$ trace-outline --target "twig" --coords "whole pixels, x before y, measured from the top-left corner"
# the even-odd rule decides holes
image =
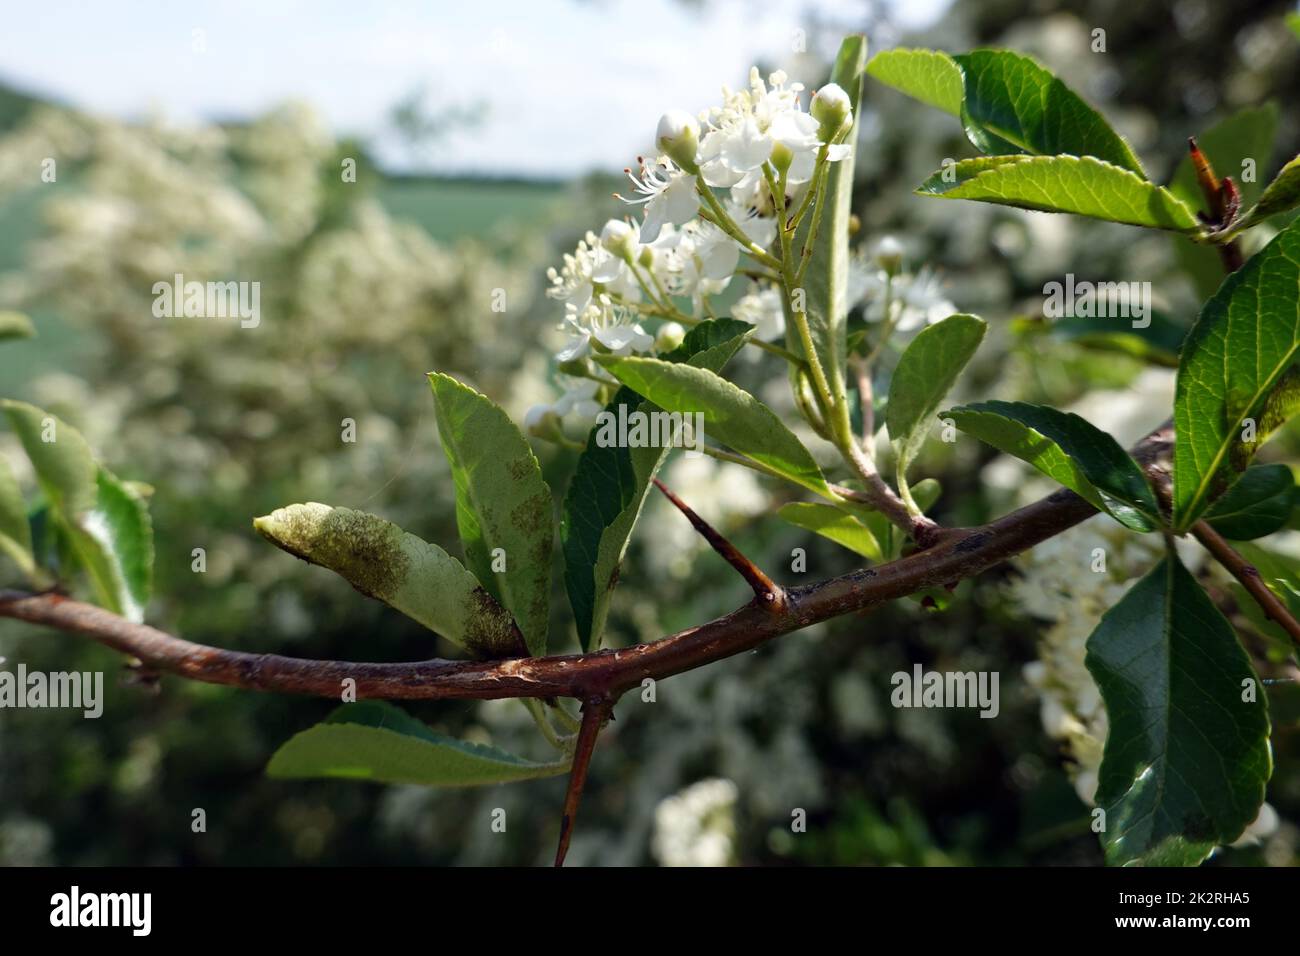
[[[591,759],[600,730],[606,718],[611,715],[614,701],[604,697],[596,696],[585,700],[582,709],[582,723],[578,734],[561,821],[560,835],[554,865],[561,868],[567,854],[581,798],[584,790]]]
[[[1200,149],[1194,136],[1188,139],[1190,156],[1199,186],[1206,201],[1209,222],[1217,229],[1229,229],[1239,209],[1239,194],[1231,177],[1218,178],[1208,157]],[[1244,263],[1243,253],[1236,240],[1216,245],[1224,268],[1230,274],[1241,268]]]
[[[1192,534],[1220,564],[1236,578],[1261,608],[1268,619],[1276,623],[1286,631],[1296,645],[1300,648],[1300,625],[1287,606],[1267,585],[1256,568],[1241,555],[1216,531],[1204,521],[1198,521],[1191,528]]]
[[[754,591],[756,598],[771,610],[778,611],[784,606],[784,589],[773,581],[729,541],[700,517],[657,478],[652,478],[654,484],[674,506],[681,511],[700,535],[741,575]]]

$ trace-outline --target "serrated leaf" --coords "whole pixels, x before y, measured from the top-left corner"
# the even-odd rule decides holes
[[[599,446],[594,427],[578,461],[563,503],[560,533],[565,569],[565,586],[575,618],[581,648],[586,652],[599,646],[620,566],[653,478],[668,452],[660,447]],[[734,319],[708,320],[689,330],[680,346],[664,358],[669,361],[686,362],[718,373],[754,331],[750,324]],[[629,413],[651,414],[660,410],[627,387],[619,389],[605,410],[617,417],[624,405]]]
[[[1243,209],[1249,208],[1258,196],[1262,185],[1257,181],[1245,182],[1242,175],[1243,160],[1252,159],[1256,166],[1256,180],[1267,168],[1274,150],[1278,112],[1275,104],[1269,103],[1262,106],[1246,108],[1227,117],[1197,136],[1197,145],[1219,176],[1233,176],[1240,191]],[[1172,240],[1180,266],[1193,279],[1201,302],[1211,297],[1223,281],[1224,271],[1219,252],[1215,247],[1175,236]],[[1209,213],[1190,157],[1187,153],[1179,162],[1168,188],[1191,209]]]
[[[1005,452],[1018,457],[1134,530],[1149,531],[1159,526],[1159,509],[1152,491],[1137,464],[1111,436],[1074,414],[1023,402],[988,401],[959,407],[943,413],[941,417],[952,419],[959,429]]]
[[[1131,171],[1089,156],[1011,156],[971,158],[943,167],[918,187],[915,193],[951,199],[966,199],[1040,211],[1075,214],[1103,220],[1190,234],[1199,233],[1201,226],[1190,209],[1167,190],[1151,183]]]
[[[792,481],[819,494],[829,495],[829,489],[819,467],[799,440],[769,408],[751,394],[708,370],[646,358],[600,355],[595,359],[626,385],[664,409],[677,412],[704,414],[705,432],[739,452],[767,466]]]
[[[956,63],[948,54],[933,50],[900,48],[879,53],[867,64],[866,72],[879,81],[907,95],[955,116],[960,116],[963,97],[963,75]]]
[[[0,341],[11,339],[22,339],[35,337],[36,331],[29,317],[21,313],[10,311],[0,311]]]
[[[30,577],[36,569],[33,552],[31,531],[27,515],[27,510],[17,481],[7,461],[0,457],[0,552],[8,554],[24,574]]]
[[[1172,553],[1136,585],[1106,614],[1088,640],[1085,663],[1101,690],[1110,722],[1096,800],[1107,814],[1102,839],[1108,863],[1120,865],[1196,865],[1217,846],[1234,842],[1257,815],[1271,771],[1267,702],[1248,660],[1227,620]],[[1242,701],[1247,680],[1255,683],[1255,700]]]
[[[59,512],[71,518],[93,507],[97,497],[97,465],[88,445],[78,431],[56,417],[32,405],[12,400],[5,400],[0,403],[33,465],[38,483],[45,497]]]
[[[375,515],[316,503],[288,505],[254,521],[256,530],[277,546],[302,559],[336,572],[363,594],[383,602],[478,656],[495,658],[527,655],[523,637],[511,616],[461,563],[442,549]]]
[[[507,414],[489,399],[446,374],[432,373],[429,378],[436,401],[438,428],[455,485],[457,524],[468,568],[496,601],[513,615],[532,656],[546,654],[554,526],[552,497],[531,447]]]
[[[1300,339],[1300,221],[1288,226],[1226,281],[1204,307],[1183,347],[1176,385],[1173,523],[1175,531],[1185,531],[1246,466],[1271,432],[1300,408],[1300,373],[1296,369]]]
[[[335,778],[383,783],[452,787],[479,786],[559,775],[568,769],[569,760],[538,764],[523,759],[498,748],[465,742],[436,733],[395,706],[381,701],[361,701],[342,706],[319,724],[292,737],[273,755],[266,771],[269,777],[280,779]]]
[[[863,35],[850,35],[842,41],[829,80],[840,86],[849,97],[852,114],[852,127],[843,142],[853,146],[853,153],[829,165],[820,222],[811,247],[811,257],[803,283],[805,309],[814,349],[823,368],[832,396],[843,393],[847,348],[846,339],[850,225],[858,130],[860,125],[862,76],[866,63],[867,41]],[[814,216],[805,215],[794,235],[791,249],[802,250],[809,238]],[[801,357],[804,351],[795,323],[786,310],[787,348]],[[796,375],[798,370],[791,366],[790,374]]]
[[[1271,216],[1291,210],[1300,204],[1300,155],[1287,163],[1267,187],[1257,203],[1246,213],[1241,222],[1240,229],[1253,226]]]
[[[801,528],[812,531],[878,564],[884,560],[880,546],[870,529],[851,515],[831,504],[808,502],[794,502],[783,505],[778,511],[778,516],[789,523]]]
[[[70,526],[70,538],[81,564],[88,573],[102,605],[131,621],[141,623],[151,593],[154,552],[152,524],[145,501],[101,465],[97,477],[97,499],[93,508],[75,517]]]
[[[1145,179],[1141,164],[1126,141],[1113,130],[1107,121],[1065,84],[1029,57],[1003,50],[978,50],[952,57],[963,74],[962,118],[969,140],[986,155],[1016,152],[1047,156],[1062,154],[1093,157],[1128,170]]]
[[[1291,515],[1293,494],[1296,488],[1293,474],[1288,466],[1280,464],[1249,467],[1233,486],[1205,512],[1205,521],[1226,538],[1239,541],[1249,540],[1269,535],[1284,527]]]
[[[895,449],[900,483],[904,481],[906,470],[924,443],[934,423],[934,416],[944,398],[981,343],[987,328],[985,321],[971,315],[955,314],[922,330],[909,344],[900,358],[891,379],[885,417]]]

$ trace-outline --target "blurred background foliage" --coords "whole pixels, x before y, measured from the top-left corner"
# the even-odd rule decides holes
[[[245,123],[178,128],[158,120],[126,125],[0,89],[0,307],[29,311],[40,337],[0,348],[2,392],[43,405],[75,424],[118,475],[150,483],[158,556],[151,622],[195,641],[242,650],[358,660],[419,659],[453,652],[418,626],[256,539],[250,519],[289,502],[315,500],[378,512],[431,541],[455,542],[453,505],[423,373],[438,368],[469,380],[515,415],[552,394],[548,357],[560,311],[543,296],[545,267],[619,209],[606,174],[564,183],[386,175],[368,160],[365,142],[334,140],[306,106],[291,104]],[[1085,804],[1089,706],[1063,626],[1087,604],[1058,563],[1091,547],[1087,529],[1042,557],[961,585],[949,609],[935,614],[912,602],[810,628],[751,653],[660,684],[652,704],[630,693],[599,750],[571,863],[905,864],[1099,864]],[[480,864],[545,862],[554,848],[563,780],[468,791],[266,780],[261,772],[274,748],[333,709],[330,703],[134,676],[117,655],[78,639],[3,622],[0,655],[39,670],[105,670],[108,701],[99,721],[60,710],[0,712],[0,862],[11,864]],[[936,266],[953,303],[991,319],[991,333],[959,394],[1071,405],[1127,442],[1159,422],[1172,394],[1172,372],[1126,355],[1098,352],[1049,334],[1041,319],[1042,284],[1054,278],[1151,280],[1159,309],[1186,326],[1198,311],[1197,278],[1164,237],[997,207],[919,200],[910,190],[949,157],[972,155],[955,122],[868,81],[855,203],[863,249],[888,232],[904,241],[910,264]],[[779,65],[814,86],[842,33],[864,29],[874,46],[1009,47],[1035,55],[1115,120],[1156,175],[1172,172],[1191,136],[1238,109],[1276,99],[1282,107],[1275,155],[1259,164],[1265,178],[1300,147],[1295,111],[1300,49],[1278,3],[986,0],[956,3],[920,36],[900,34],[886,5],[864,2],[810,18],[808,50]],[[725,612],[745,600],[745,589],[661,499],[649,503],[626,561],[608,632],[613,642],[648,641]],[[810,581],[851,569],[853,556],[768,516],[787,494],[741,468],[678,458],[667,467],[667,484],[785,582]],[[935,515],[948,524],[977,524],[1045,488],[974,442],[932,443],[917,470],[944,484]],[[1221,852],[1214,864],[1294,864],[1300,835],[1300,755],[1289,688],[1279,684],[1270,803],[1278,818],[1251,845]],[[258,328],[151,316],[151,283],[178,273],[261,280],[263,320]],[[918,662],[931,669],[999,671],[1002,713],[892,709],[889,676]],[[541,756],[530,721],[518,702],[416,704],[408,709],[439,730]],[[785,379],[748,356],[735,374],[772,404],[790,410]],[[544,444],[537,448],[552,488],[563,491],[574,455]],[[557,564],[552,647],[576,647]],[[398,105],[416,140],[461,114],[421,118],[415,97]],[[1297,461],[1300,437],[1293,426],[1267,452],[1275,460]],[[1247,641],[1269,675],[1293,677],[1253,636]],[[45,156],[59,156],[57,186],[32,181]],[[791,549],[807,549],[807,572],[790,571]],[[507,809],[507,834],[489,828],[496,807]],[[21,468],[24,460],[4,434],[0,452]],[[191,571],[193,548],[206,549],[207,572]],[[1105,27],[1107,53],[1090,50],[1095,27]],[[191,832],[193,809],[206,810],[207,832]],[[356,420],[357,443],[339,440],[346,418]],[[1215,585],[1227,611],[1237,613],[1228,586]],[[339,176],[346,159],[358,165],[355,184]]]

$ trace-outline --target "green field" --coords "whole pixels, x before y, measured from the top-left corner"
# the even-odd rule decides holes
[[[427,177],[397,177],[385,180],[376,190],[377,199],[392,216],[421,225],[436,241],[452,242],[462,238],[489,239],[543,224],[552,213],[565,187],[559,183],[498,180],[446,179]],[[85,334],[64,324],[56,314],[37,311],[32,317],[38,329],[38,339],[0,349],[0,385],[6,393],[18,393],[27,382],[40,375],[60,369],[76,372],[78,355],[95,344],[76,337]],[[41,205],[46,195],[37,187],[0,201],[0,275],[21,269],[29,252],[29,243],[41,234]]]

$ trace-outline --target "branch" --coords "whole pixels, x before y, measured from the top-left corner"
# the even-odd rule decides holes
[[[138,659],[153,669],[196,680],[266,691],[338,698],[343,679],[354,679],[358,698],[401,700],[491,699],[568,697],[582,700],[614,698],[648,678],[658,680],[739,654],[784,634],[849,613],[863,611],[929,587],[946,585],[975,575],[1075,525],[1096,512],[1084,499],[1065,489],[981,527],[951,531],[935,546],[874,569],[862,569],[813,585],[785,589],[786,603],[777,613],[754,601],[724,616],[653,642],[585,654],[487,661],[432,660],[396,663],[352,663],[244,653],[192,643],[143,624],[135,624],[103,609],[59,595],[0,591],[0,615],[83,635]],[[1167,423],[1136,446],[1134,456],[1146,463],[1167,456],[1173,430]]]
[[[1258,570],[1241,555],[1216,531],[1204,521],[1198,521],[1192,527],[1192,534],[1220,564],[1236,578],[1261,608],[1268,619],[1276,623],[1286,631],[1296,645],[1300,648],[1300,625],[1287,606],[1265,583]]]
[[[567,853],[590,763],[599,732],[606,718],[612,717],[613,699],[594,697],[585,701],[582,708],[582,723],[578,735],[563,811],[559,841],[554,865],[561,868]]]

